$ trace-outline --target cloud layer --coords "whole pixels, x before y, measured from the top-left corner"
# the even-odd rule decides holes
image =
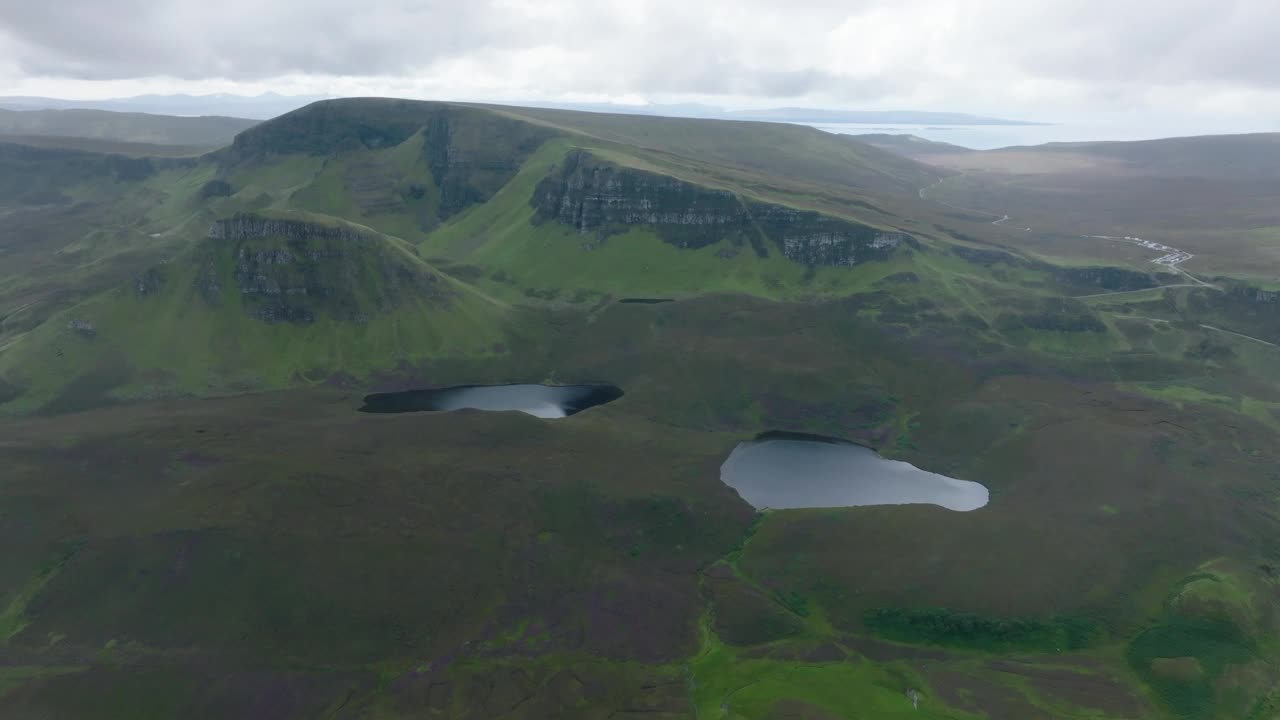
[[[1014,109],[1087,103],[1119,110],[1156,104],[1247,110],[1280,107],[1279,3],[1269,0],[843,0],[226,0],[55,0],[0,0],[0,78],[29,87],[36,81],[129,81],[156,77],[191,83],[262,84],[285,77],[302,86],[326,83],[378,92],[444,93],[464,97],[554,97],[568,94],[622,97],[816,98],[845,106],[902,105],[933,107]]]

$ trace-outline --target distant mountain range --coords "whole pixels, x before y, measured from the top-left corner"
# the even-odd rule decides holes
[[[510,103],[519,106],[595,112],[714,119],[822,124],[864,123],[927,125],[1038,125],[1042,123],[994,118],[961,113],[945,112],[888,110],[882,111],[862,111],[791,107],[745,110],[731,110],[704,104],[656,104],[634,105],[611,103],[566,103],[531,101]]]
[[[0,97],[0,109],[17,110],[85,109],[181,116],[205,116],[212,115],[263,120],[278,116],[325,98],[325,96],[287,96],[274,93],[251,96],[229,94],[191,95],[184,94],[166,95],[150,95],[100,100],[74,100],[40,97],[18,96]]]
[[[613,103],[583,103],[528,101],[511,101],[504,104],[528,107],[624,114],[816,124],[862,123],[945,125],[1031,125],[1040,124],[959,113],[918,111],[862,111],[788,107],[752,110],[730,110],[710,105],[693,103],[636,105]],[[327,97],[318,95],[285,95],[267,93],[255,96],[228,94],[196,95],[153,95],[101,100],[73,100],[22,96],[0,97],[0,109],[19,110],[63,109],[88,109],[186,116],[213,115],[258,119],[270,119]]]
[[[31,138],[45,138],[41,145],[57,139],[61,147],[69,146],[65,141],[74,139],[100,141],[107,143],[131,143],[144,145],[133,149],[146,155],[161,146],[187,146],[193,154],[202,148],[206,150],[229,144],[236,134],[257,124],[256,120],[221,116],[177,117],[135,112],[116,112],[87,109],[50,109],[17,111],[0,109],[0,141],[20,137],[27,141]],[[95,150],[131,153],[129,148],[94,146]],[[89,149],[82,143],[72,143],[82,149]]]

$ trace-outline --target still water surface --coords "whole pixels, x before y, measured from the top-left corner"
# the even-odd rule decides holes
[[[740,444],[721,467],[721,479],[756,509],[820,508],[904,504],[933,504],[957,511],[971,511],[985,506],[989,499],[988,489],[978,483],[960,480],[922,470],[908,463],[884,458],[872,449],[844,442],[810,439],[774,438],[764,437]]]
[[[366,397],[361,411],[371,413],[397,413],[470,409],[490,411],[518,411],[541,418],[563,418],[589,408],[616,400],[623,395],[622,389],[609,385],[552,386],[528,384],[486,386],[461,386],[445,388],[374,394]]]

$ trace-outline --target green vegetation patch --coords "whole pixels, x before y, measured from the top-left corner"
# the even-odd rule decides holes
[[[1142,633],[1129,644],[1127,658],[1133,669],[1156,693],[1178,718],[1208,718],[1214,716],[1216,696],[1214,682],[1229,665],[1248,663],[1255,657],[1250,643],[1235,625],[1227,622],[1208,620],[1172,619]]]
[[[936,645],[997,652],[1012,650],[1043,650],[1047,651],[1074,650],[1088,647],[1099,634],[1098,626],[1090,619],[1074,616],[1059,616],[1048,619],[1011,619],[987,617],[941,609],[915,609],[881,608],[869,611],[865,617],[865,624],[873,632],[889,639],[901,642]]]
[[[695,711],[698,717],[752,720],[775,717],[770,713],[779,707],[798,702],[831,713],[833,717],[858,717],[962,720],[976,716],[950,708],[929,693],[924,682],[899,667],[841,661],[814,663],[800,661],[746,658],[715,642],[691,664]]]

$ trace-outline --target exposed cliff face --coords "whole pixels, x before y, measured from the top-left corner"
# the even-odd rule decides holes
[[[1231,294],[1252,302],[1262,304],[1280,305],[1280,291],[1271,291],[1249,286],[1238,286],[1231,289]]]
[[[1062,267],[1021,257],[1005,251],[980,249],[957,245],[950,248],[951,253],[969,262],[989,267],[1004,265],[1035,270],[1047,273],[1060,284],[1082,288],[1096,288],[1116,292],[1148,289],[1158,287],[1168,282],[1170,277],[1110,266]]]
[[[565,224],[584,234],[593,234],[602,239],[639,225],[655,231],[665,241],[680,248],[698,248],[726,241],[738,247],[750,245],[759,256],[767,257],[771,249],[796,262],[812,265],[847,265],[887,258],[894,248],[914,241],[904,234],[883,231],[841,219],[778,205],[747,201],[730,191],[690,184],[668,176],[613,165],[582,151],[575,151],[537,187],[532,202],[540,219]]]
[[[749,206],[753,218],[762,231],[778,245],[783,255],[794,261],[809,265],[851,266],[862,262],[887,259],[893,250],[904,244],[915,245],[914,239],[903,233],[885,231],[817,213],[776,205],[754,203]]]
[[[1157,287],[1162,283],[1155,275],[1116,267],[1084,267],[1082,268],[1053,268],[1053,274],[1061,283],[1073,285],[1088,285],[1111,291],[1128,291],[1148,289]]]
[[[443,301],[449,296],[441,279],[383,239],[344,225],[331,225],[250,215],[241,215],[215,223],[209,230],[207,241],[196,250],[196,289],[205,302],[216,307],[224,301],[224,288],[233,288],[248,313],[263,322],[308,324],[325,315],[341,321],[364,323],[372,316],[408,300],[426,298]],[[151,270],[136,281],[135,289],[143,297],[158,292],[167,284],[164,268]]]
[[[480,109],[437,103],[399,100],[351,99],[319,102],[251,128],[237,136],[232,146],[219,154],[223,166],[235,166],[287,154],[327,155],[395,147],[421,134],[423,141],[423,159],[439,192],[436,221],[446,219],[472,205],[487,201],[516,174],[527,158],[556,133],[548,128]],[[395,177],[396,183],[425,195],[426,174]]]
[[[489,114],[457,110],[434,113],[424,127],[424,149],[433,179],[439,191],[438,215],[443,221],[472,205],[486,202],[516,174],[527,158],[552,136],[551,132],[539,127]]]
[[[348,242],[358,242],[366,237],[347,225],[327,225],[295,220],[271,218],[249,214],[239,214],[234,217],[217,221],[211,227],[207,235],[210,240],[241,241],[269,237],[282,238],[286,240],[302,242],[321,240],[336,240]]]

